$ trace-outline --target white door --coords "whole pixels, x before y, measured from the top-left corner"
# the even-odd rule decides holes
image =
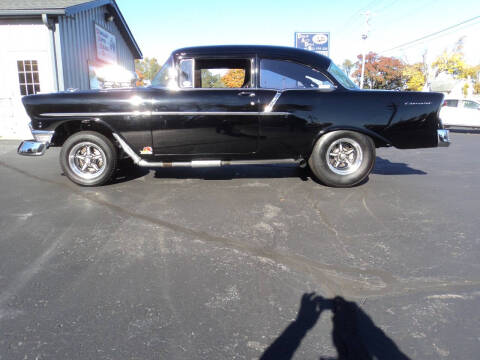
[[[462,112],[463,122],[465,126],[474,127],[480,127],[480,109],[479,104],[475,102],[470,100],[463,100],[462,103]]]
[[[0,92],[0,118],[2,119],[0,129],[0,134],[1,138],[26,139],[32,138],[28,125],[30,121],[21,101],[22,96],[46,92],[50,92],[54,91],[53,82],[53,73],[49,54],[45,51],[32,51],[26,52],[12,51],[7,53],[3,61],[3,65],[5,70],[2,89]]]

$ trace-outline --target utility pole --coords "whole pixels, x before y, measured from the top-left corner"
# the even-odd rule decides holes
[[[366,41],[368,37],[368,35],[370,31],[370,24],[369,22],[371,17],[371,13],[370,11],[366,11],[361,14],[361,15],[365,16],[365,21],[364,28],[361,37],[362,41],[363,39],[362,50],[362,66],[361,71],[360,88],[363,89],[364,82],[364,78],[366,49]]]

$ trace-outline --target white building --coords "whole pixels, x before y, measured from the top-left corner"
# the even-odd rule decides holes
[[[120,67],[134,75],[134,60],[142,57],[141,52],[117,5],[115,0],[0,0],[0,138],[25,138],[30,136],[28,125],[29,120],[21,103],[21,96],[45,92],[63,91],[69,89],[88,89],[98,87],[99,82],[96,76],[96,69],[109,66]]]

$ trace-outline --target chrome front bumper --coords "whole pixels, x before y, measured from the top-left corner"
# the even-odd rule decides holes
[[[33,140],[28,140],[22,141],[17,150],[18,154],[26,156],[42,156],[48,148],[54,133],[54,131],[36,130],[31,130],[32,134],[35,139]]]
[[[449,130],[443,129],[439,129],[437,130],[438,138],[438,146],[441,147],[447,147],[450,145]]]

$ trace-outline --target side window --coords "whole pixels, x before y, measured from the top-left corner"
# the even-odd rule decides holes
[[[458,100],[454,100],[450,99],[451,100],[445,100],[445,106],[450,107],[457,107],[458,105]]]
[[[194,88],[247,88],[252,87],[251,78],[251,59],[195,59]]]
[[[476,104],[478,103],[472,101],[464,100],[464,108],[473,109],[477,110],[478,108],[479,110],[479,104]]]
[[[260,87],[264,88],[283,89],[327,89],[335,87],[328,79],[327,77],[320,72],[308,66],[288,61],[267,59],[262,59],[260,63]]]
[[[193,78],[194,73],[193,66],[194,62],[193,59],[181,59],[179,65],[179,83],[180,87],[185,88],[192,88],[194,87]]]

